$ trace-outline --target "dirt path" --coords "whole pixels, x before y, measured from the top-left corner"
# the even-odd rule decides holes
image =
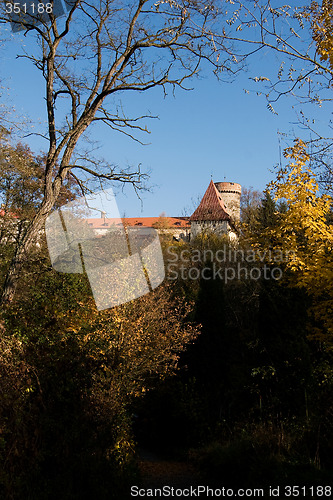
[[[161,459],[156,453],[146,450],[140,448],[139,453],[138,464],[143,480],[142,486],[146,488],[153,488],[162,487],[165,485],[172,486],[176,488],[184,488],[192,486],[197,486],[199,483],[199,477],[197,471],[190,463],[182,461],[177,461]]]

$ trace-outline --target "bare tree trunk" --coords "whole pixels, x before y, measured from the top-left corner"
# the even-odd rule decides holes
[[[28,227],[21,241],[18,241],[15,253],[8,270],[2,292],[0,302],[1,305],[5,305],[11,303],[14,297],[20,277],[23,265],[32,246],[37,243],[42,229],[46,219],[50,212],[55,202],[56,198],[52,197],[53,200],[44,201],[36,215]]]
[[[133,2],[120,2],[121,9],[111,0],[105,0],[96,6],[96,2],[74,0],[69,7],[64,24],[57,24],[57,15],[50,16],[34,27],[25,19],[14,22],[34,33],[37,51],[24,55],[41,71],[46,83],[46,95],[49,146],[43,182],[44,198],[38,211],[16,248],[15,254],[9,267],[0,302],[4,304],[12,301],[28,254],[40,236],[40,232],[58,197],[64,179],[75,168],[100,181],[130,182],[136,187],[143,177],[139,171],[130,173],[123,172],[117,173],[112,165],[100,165],[86,156],[80,166],[78,158],[71,166],[72,155],[83,132],[94,122],[99,122],[136,140],[135,132],[149,132],[141,121],[151,115],[129,118],[116,106],[115,111],[107,106],[107,98],[129,90],[144,92],[158,86],[166,92],[166,86],[186,88],[184,83],[196,75],[202,62],[209,62],[217,76],[223,70],[233,73],[231,66],[240,62],[232,53],[232,47],[226,49],[225,35],[216,29],[218,15],[224,20],[225,15],[213,3],[208,8],[201,2],[158,2],[150,8],[148,0],[137,0]],[[61,97],[65,99],[64,117],[58,119],[56,100]],[[77,15],[82,19],[82,37],[72,27]],[[88,72],[81,73],[86,64],[87,50],[91,53]],[[7,16],[0,10],[0,20],[8,21]],[[83,183],[78,176],[72,174],[81,188]],[[156,55],[161,51],[165,53],[165,58]],[[247,56],[241,56],[241,62]],[[119,16],[119,23],[114,21]]]

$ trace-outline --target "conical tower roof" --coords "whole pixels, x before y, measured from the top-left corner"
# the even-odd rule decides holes
[[[215,221],[230,220],[230,216],[227,212],[224,204],[220,194],[216,188],[212,180],[209,185],[198,207],[191,216],[189,220],[192,221]]]

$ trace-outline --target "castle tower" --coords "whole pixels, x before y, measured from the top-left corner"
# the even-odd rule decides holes
[[[212,180],[209,185],[199,205],[189,219],[191,226],[191,233],[193,237],[205,230],[213,231],[222,234],[227,234],[229,230],[231,216],[227,212],[221,196]]]
[[[237,183],[229,182],[216,182],[215,185],[222,198],[227,211],[231,217],[235,221],[240,221],[240,205],[241,189],[241,185]]]

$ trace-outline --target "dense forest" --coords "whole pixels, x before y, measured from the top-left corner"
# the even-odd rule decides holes
[[[121,499],[155,496],[146,489],[131,491],[131,486],[149,488],[151,479],[142,463],[150,452],[160,465],[175,464],[192,474],[193,484],[209,485],[222,497],[221,487],[236,492],[248,488],[248,496],[254,496],[254,488],[263,488],[262,498],[314,498],[331,497],[333,482],[333,288],[332,139],[317,132],[315,120],[302,111],[331,102],[333,71],[333,1],[309,2],[305,5],[277,7],[273,1],[210,0],[115,2],[115,0],[65,2],[57,12],[43,12],[37,20],[32,13],[8,17],[8,3],[0,3],[0,27],[9,25],[29,41],[23,55],[44,80],[46,124],[37,134],[47,141],[44,153],[36,154],[19,135],[25,127],[30,135],[29,123],[19,124],[5,106],[0,108],[0,274],[1,300],[0,323],[0,498],[11,500],[42,500]],[[234,78],[260,49],[281,58],[274,82],[264,75],[250,77],[271,113],[280,97],[291,96],[298,104],[298,134],[288,135],[281,159],[263,193],[250,187],[243,189],[240,221],[233,221],[236,240],[205,229],[190,241],[171,237],[161,217],[160,236],[166,274],[164,282],[147,294],[113,308],[97,311],[86,273],[59,273],[52,267],[44,230],[46,218],[64,204],[108,186],[129,184],[139,193],[149,178],[138,168],[119,168],[109,159],[102,162],[79,142],[95,122],[139,142],[148,131],[144,121],[153,115],[127,116],[117,99],[129,90],[138,95],[155,88],[184,90],[200,70],[210,68],[218,79]],[[168,472],[150,487],[176,484],[176,468]],[[0,32],[1,45],[9,33]]]
[[[231,244],[228,237],[205,231],[190,242],[176,241],[166,232],[160,236],[165,260],[166,280],[156,290],[136,300],[109,310],[97,312],[85,274],[58,273],[50,265],[44,233],[25,261],[14,301],[1,312],[1,497],[6,498],[129,498],[129,486],[142,480],[137,459],[138,448],[151,449],[163,457],[192,462],[201,480],[212,486],[261,487],[276,485],[329,486],[332,482],[333,430],[332,253],[331,197],[320,191],[303,142],[297,141],[285,154],[290,161],[276,176],[263,194],[246,188],[242,200],[242,221],[238,228],[239,239]],[[41,196],[39,174],[43,158],[35,157],[26,146],[10,144],[4,135],[1,151],[1,188],[3,199],[1,218],[1,278],[3,282],[17,239],[33,214]],[[75,196],[75,187],[66,184],[62,193],[62,203]]]

